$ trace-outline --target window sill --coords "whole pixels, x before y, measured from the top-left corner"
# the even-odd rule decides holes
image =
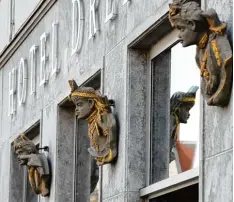
[[[185,187],[193,185],[198,183],[199,179],[199,168],[195,168],[195,169],[190,170],[177,175],[161,181],[146,187],[142,189],[140,189],[140,196],[143,198],[151,199],[159,196],[164,195],[171,192],[181,189]]]

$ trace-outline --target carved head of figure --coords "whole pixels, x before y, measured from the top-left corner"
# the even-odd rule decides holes
[[[202,11],[199,4],[193,0],[174,0],[172,4],[169,5],[170,10],[169,11],[169,19],[172,26],[179,30],[179,37],[182,43],[183,47],[186,47],[192,45],[197,45],[202,48],[205,46],[208,38],[208,34],[212,32],[220,34],[218,33],[225,31],[226,25],[221,23],[214,9],[209,10],[206,12]]]
[[[94,89],[89,87],[82,87],[84,88],[79,88],[79,92],[78,91],[72,92],[76,94],[71,95],[71,99],[75,105],[76,106],[75,113],[78,119],[87,119],[91,114],[94,109],[94,100],[91,98],[79,96],[78,97],[77,93],[90,93],[90,94],[95,93]]]
[[[99,114],[105,111],[105,112],[109,112],[110,110],[108,102],[108,100],[106,97],[102,97],[99,92],[95,91],[93,88],[89,87],[78,87],[75,81],[70,79],[69,83],[71,90],[70,98],[76,106],[75,112],[78,119],[86,119],[91,116],[91,114],[95,112]]]
[[[88,87],[78,87],[74,80],[70,80],[69,84],[71,88],[71,92],[69,97],[73,102],[76,106],[76,115],[78,119],[86,119],[88,122],[88,135],[90,140],[91,146],[88,150],[91,155],[97,160],[98,165],[103,165],[103,164],[112,162],[116,158],[117,154],[116,137],[116,122],[111,110],[109,101],[106,96],[103,96],[92,88]]]
[[[39,153],[38,152],[34,143],[27,138],[24,134],[21,134],[20,136],[15,139],[13,147],[14,147],[14,150],[17,156],[18,160],[21,166],[22,165],[27,165],[28,161],[28,155],[33,154]]]
[[[188,120],[190,115],[189,113],[190,109],[194,106],[195,102],[196,91],[198,90],[198,87],[194,86],[196,87],[191,87],[187,93],[181,92],[177,92],[173,94],[170,100],[170,112],[172,116],[174,116],[178,123],[187,123],[187,119]]]

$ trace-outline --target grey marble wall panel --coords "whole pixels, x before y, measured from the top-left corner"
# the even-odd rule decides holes
[[[50,196],[45,198],[46,197],[41,197],[43,201],[41,202],[54,202],[55,200],[55,191],[56,183],[55,185],[56,178],[56,174],[55,170],[56,166],[56,139],[56,134],[57,114],[57,106],[53,101],[52,103],[46,106],[41,115],[42,119],[40,121],[42,131],[40,131],[41,139],[41,147],[48,146],[49,148],[49,152],[44,152],[48,159],[51,166],[52,177],[51,181],[50,192]]]
[[[114,196],[107,199],[104,199],[103,202],[118,202],[122,201],[122,202],[126,201],[126,198],[124,193],[120,193],[120,194]]]
[[[105,34],[104,32],[105,52],[107,54],[119,43],[126,37],[127,23],[127,9],[128,5],[122,5],[122,1],[116,1],[117,3],[117,18],[112,21],[110,21],[104,24]],[[105,7],[104,9],[106,9]]]
[[[0,201],[8,202],[9,200],[9,184],[11,179],[10,178],[10,145],[9,141],[6,141],[0,145]]]
[[[215,201],[232,201],[233,199],[232,187],[233,173],[232,171],[233,167],[233,94],[230,101],[228,106],[224,108],[210,107],[205,104],[204,111],[204,122],[202,140],[203,140],[202,153],[201,169],[202,173],[200,174],[201,178],[201,182],[205,182],[200,185],[200,197],[203,202]],[[228,36],[232,44],[233,22],[233,0],[224,1],[212,0],[206,0],[206,9],[213,8],[216,10],[221,20],[227,23],[228,29]]]
[[[129,50],[129,64],[128,66],[129,70],[128,81],[129,81],[127,97],[128,102],[127,119],[128,129],[127,133],[126,150],[126,162],[127,166],[126,170],[127,182],[127,191],[131,192],[134,191],[138,191],[142,187],[146,186],[146,150],[148,149],[146,145],[146,136],[147,138],[146,129],[146,97],[147,79],[147,57],[145,53],[132,50]],[[128,201],[133,201],[133,197],[132,199]]]
[[[3,95],[1,98],[3,104],[2,107],[2,118],[1,120],[2,124],[1,130],[2,132],[1,137],[1,141],[3,142],[9,139],[10,135],[12,130],[11,118],[10,118],[8,113],[9,113],[9,81],[8,79],[9,73],[10,72],[12,68],[3,68],[5,69],[1,69],[2,75],[2,91]],[[13,120],[12,120],[13,123],[15,121]]]
[[[126,135],[125,124],[126,122],[125,117],[126,113],[125,96],[125,81],[126,71],[123,67],[124,59],[127,53],[124,49],[125,45],[122,41],[118,46],[107,55],[105,59],[104,82],[104,93],[109,99],[113,99],[115,101],[115,105],[114,112],[115,112],[119,122],[119,127],[120,125],[119,131],[118,158],[116,163],[103,166],[103,200],[121,193],[124,192],[126,184],[126,175],[125,171],[126,161]]]
[[[136,194],[127,196],[133,191],[138,191],[141,187],[145,186],[146,179],[145,178],[145,169],[146,165],[145,158],[146,147],[145,142],[145,125],[146,95],[146,56],[144,53],[140,53],[136,51],[132,51],[128,54],[130,59],[129,64],[129,70],[121,68],[121,64],[125,61],[127,53],[122,49],[125,47],[124,42],[116,47],[106,58],[104,88],[105,93],[110,99],[114,99],[116,104],[115,111],[116,111],[120,126],[119,141],[119,152],[116,164],[110,165],[105,165],[103,168],[103,201],[117,201],[123,192],[127,194],[123,197],[125,201],[136,201]],[[125,92],[128,92],[126,99],[128,108],[124,111],[126,105],[124,102]],[[127,121],[125,118],[127,114],[129,115]],[[125,80],[127,75],[128,80]],[[110,90],[115,88],[115,91]]]
[[[170,70],[171,66],[170,61],[171,55],[171,51],[167,50],[159,55],[154,59],[152,61],[152,88],[151,86],[152,91],[151,114],[152,118],[151,123],[152,121],[151,128],[151,157],[150,183],[155,183],[162,180],[167,178],[169,173],[169,152],[170,148],[169,144],[170,140],[170,122],[169,118],[170,110]]]
[[[11,146],[10,163],[10,176],[9,189],[10,189],[9,196],[9,201],[13,202],[17,202],[21,200],[23,201],[24,189],[24,167],[20,165],[16,156],[14,152],[12,147]]]
[[[229,149],[233,148],[233,116],[233,96],[228,106],[224,108],[217,107],[213,107],[205,106],[205,119],[204,117],[205,124],[204,133],[205,133],[203,141],[204,147],[204,158],[207,158],[220,153]]]
[[[134,191],[130,191],[132,192],[128,192],[122,193],[117,195],[104,200],[102,201],[105,202],[141,202],[142,200],[141,198],[140,200],[139,193],[140,192]]]
[[[131,33],[134,29],[142,23],[144,23],[145,19],[160,11],[160,9],[165,8],[163,7],[168,7],[168,4],[172,1],[166,0],[156,0],[158,1],[152,0],[143,1],[139,0],[132,0],[131,3],[128,4],[127,17],[127,34]]]
[[[233,150],[229,150],[229,151],[224,153],[217,156],[212,157],[206,160],[204,172],[205,172],[204,181],[205,192],[204,198],[204,202],[219,202],[223,201],[228,202],[232,202],[233,200]]]
[[[75,140],[74,135],[75,122],[74,117],[74,113],[73,109],[66,108],[62,107],[58,107],[58,115],[57,134],[57,138],[56,146],[57,144],[56,157],[56,170],[54,170],[54,175],[56,175],[56,184],[55,197],[55,201],[60,202],[72,202],[73,194],[73,172],[74,150],[74,144]]]
[[[74,186],[75,201],[89,201],[90,199],[90,173],[91,175],[90,168],[91,168],[90,163],[92,157],[90,155],[88,151],[88,149],[90,146],[90,141],[87,134],[88,134],[88,124],[86,120],[79,120],[77,123],[77,129],[75,133],[76,137],[76,141],[75,139],[76,145],[75,155],[74,166]]]
[[[139,195],[139,191],[131,191],[127,193],[126,193],[125,197],[126,199],[125,200],[129,202],[142,202],[142,200]]]

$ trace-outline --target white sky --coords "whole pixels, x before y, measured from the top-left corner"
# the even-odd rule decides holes
[[[200,86],[200,72],[195,61],[196,46],[192,46],[183,48],[181,43],[176,44],[171,50],[171,95],[178,91],[187,92],[191,86]],[[187,124],[180,124],[180,141],[197,141],[197,148],[195,160],[194,164],[197,165],[199,148],[199,125],[200,109],[199,111],[200,105],[200,88],[196,95],[196,101],[194,107],[190,111],[190,117],[188,120]]]

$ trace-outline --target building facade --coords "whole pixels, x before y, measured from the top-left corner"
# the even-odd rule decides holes
[[[44,0],[38,1],[0,0],[0,24],[3,29],[0,34],[0,185],[0,202],[7,202],[73,202],[98,201],[109,202],[172,201],[231,202],[233,198],[233,101],[232,93],[228,107],[214,107],[208,106],[198,90],[195,124],[185,129],[185,141],[196,142],[196,157],[190,170],[182,172],[169,167],[169,130],[170,96],[177,91],[185,91],[192,85],[199,85],[200,77],[195,62],[195,47],[183,48],[178,44],[178,33],[171,25],[168,18],[169,5],[172,1],[162,0],[66,0]],[[118,124],[118,159],[113,163],[99,167],[99,181],[94,194],[90,197],[90,156],[87,150],[89,143],[86,123],[75,119],[75,106],[66,98],[70,93],[68,81],[73,78],[79,86],[91,86],[116,102],[111,111],[116,115]],[[32,193],[28,182],[26,170],[19,166],[12,147],[13,142],[22,132],[40,148],[49,147],[45,150],[41,150],[49,160],[52,176],[49,196],[45,198]],[[233,0],[201,0],[200,4],[202,9],[214,8],[223,22],[227,23],[227,32],[231,45],[233,32]],[[176,173],[170,176],[169,170]]]

